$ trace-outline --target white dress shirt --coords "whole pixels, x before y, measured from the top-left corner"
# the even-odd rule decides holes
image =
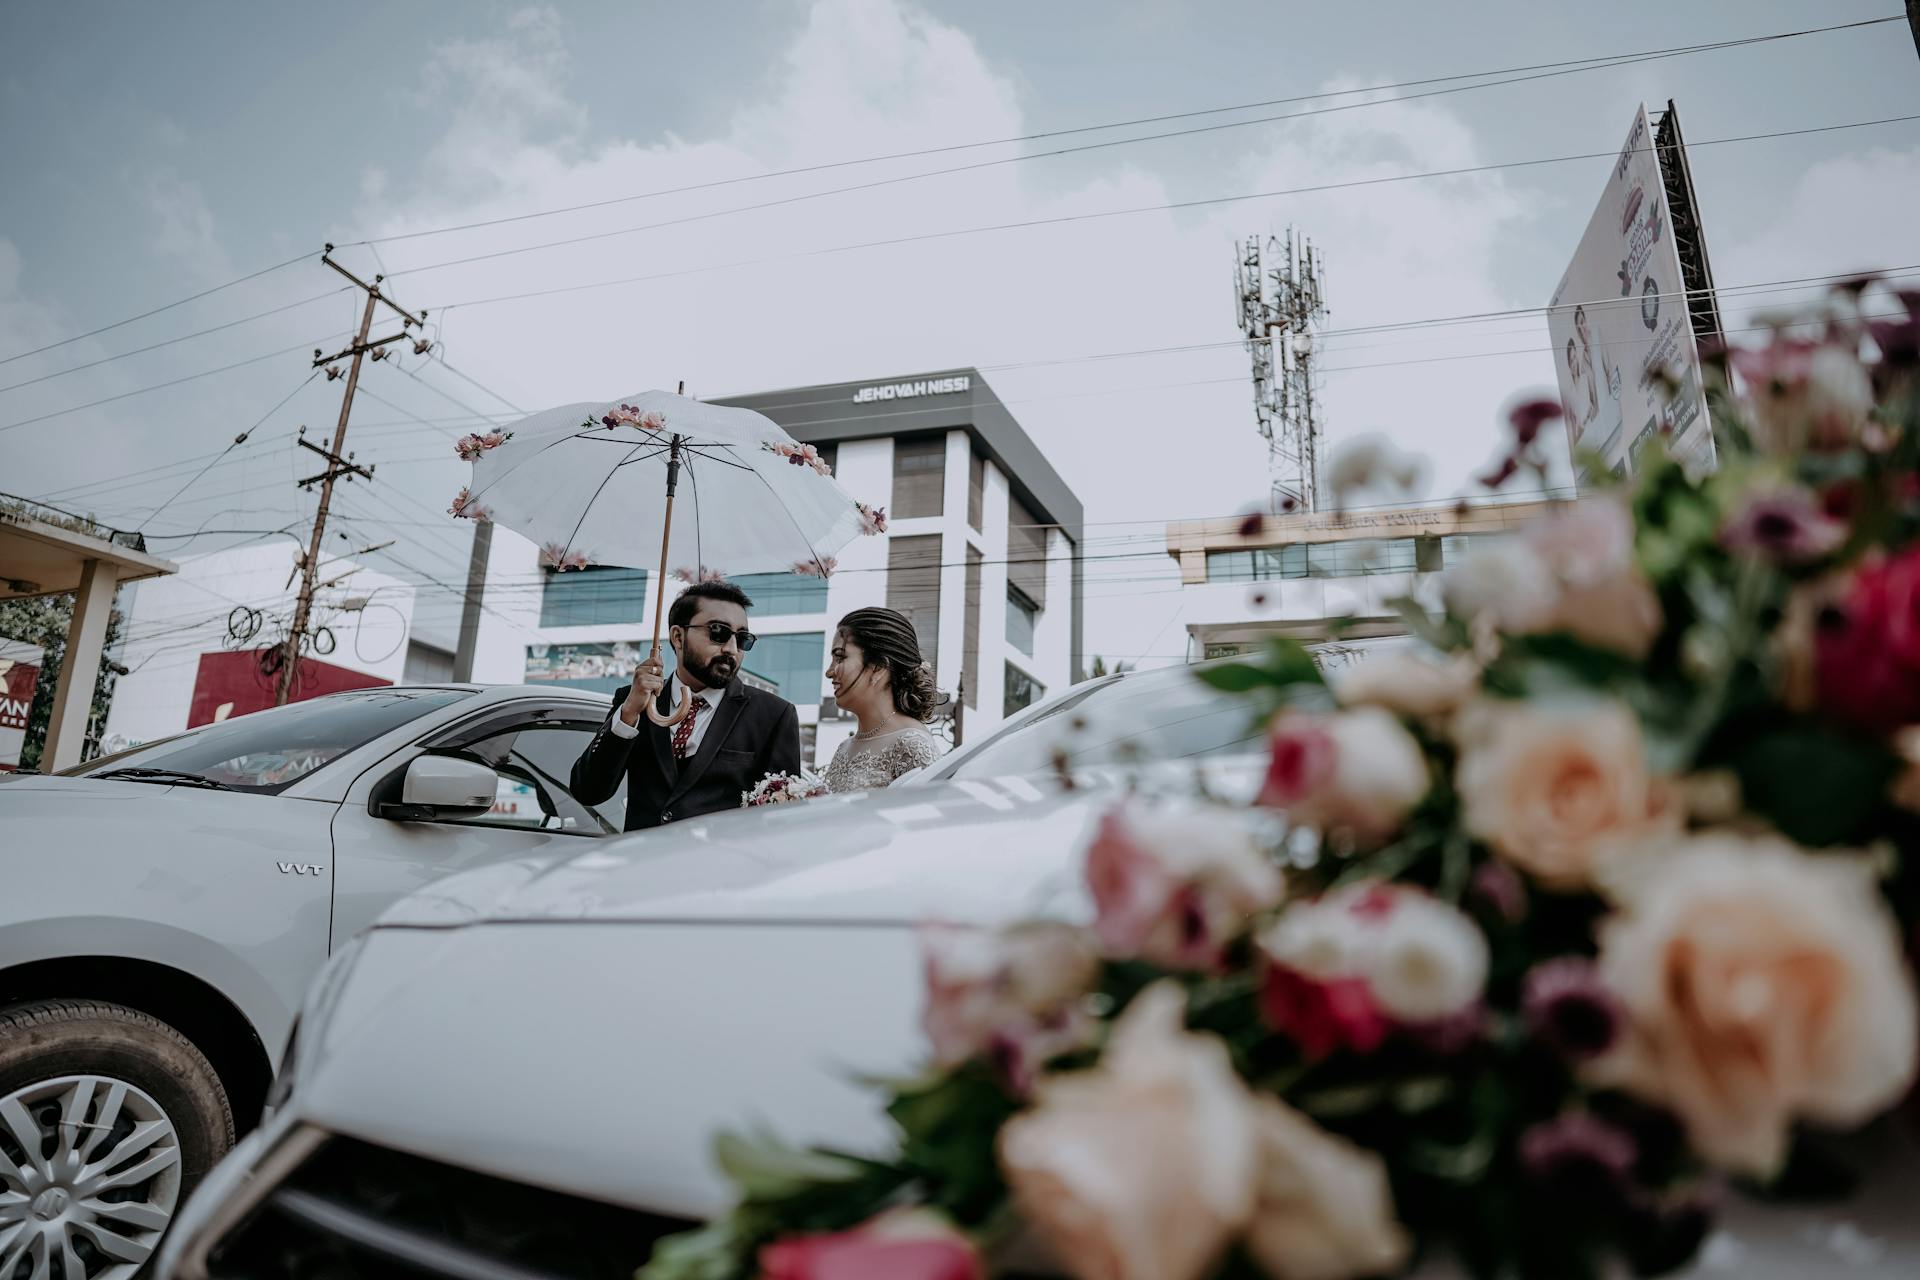
[[[711,722],[721,694],[721,690],[706,689],[698,691],[688,690],[693,701],[703,703],[702,708],[697,714],[690,709],[688,714],[696,716],[685,750],[685,757],[690,758],[696,754]],[[637,737],[639,732],[638,724],[629,726],[616,708],[611,721],[611,730],[616,737],[631,739]],[[677,670],[670,683],[678,689],[686,689]],[[678,726],[667,729],[670,736]],[[676,691],[673,695],[677,701],[679,695]]]

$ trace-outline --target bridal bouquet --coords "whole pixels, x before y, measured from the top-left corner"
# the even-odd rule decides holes
[[[1920,727],[1920,293],[1899,293],[1896,311],[1864,280],[1833,296],[1814,339],[1781,327],[1767,344],[1714,357],[1710,397],[1720,469],[1696,475],[1648,447],[1632,481],[1587,497],[1447,568],[1438,612],[1404,606],[1431,653],[1374,657],[1329,683],[1297,646],[1277,642],[1262,660],[1204,670],[1268,726],[1270,761],[1256,804],[1120,799],[1089,832],[1081,863],[1090,922],[1036,922],[996,931],[930,924],[924,928],[926,1073],[882,1087],[899,1143],[882,1155],[787,1148],[769,1137],[724,1136],[717,1151],[740,1196],[729,1217],[658,1245],[645,1280],[813,1280],[857,1276],[958,1280],[1039,1258],[1084,1280],[1358,1280],[1442,1255],[1480,1276],[1588,1277],[1625,1264],[1647,1276],[1684,1266],[1701,1245],[1727,1185],[1806,1184],[1834,1158],[1822,1134],[1866,1125],[1899,1104],[1916,1078],[1915,924],[1919,911]],[[1518,408],[1502,480],[1536,462],[1551,402]]]
[[[803,769],[797,776],[784,773],[768,773],[752,788],[742,792],[741,807],[745,808],[792,802],[827,794],[829,788],[824,778]]]

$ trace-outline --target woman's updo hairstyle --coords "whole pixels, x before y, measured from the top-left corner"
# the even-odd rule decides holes
[[[889,672],[893,704],[901,714],[923,722],[930,719],[935,708],[942,700],[931,669],[921,656],[917,636],[910,621],[900,613],[887,608],[871,607],[854,610],[841,619],[838,626],[861,651],[866,667],[883,667]]]

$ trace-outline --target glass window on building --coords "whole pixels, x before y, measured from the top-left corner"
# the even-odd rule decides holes
[[[613,624],[638,624],[642,619],[646,597],[647,572],[642,569],[611,566],[590,566],[584,569],[561,572],[543,570],[540,625],[544,627]]]
[[[781,696],[798,705],[814,705],[820,701],[826,659],[825,638],[823,632],[759,635],[753,650],[743,656],[744,671],[774,685]]]
[[[1211,552],[1207,556],[1207,581],[1227,583],[1309,578],[1346,578],[1380,574],[1413,574],[1419,567],[1418,540],[1413,538],[1371,539],[1290,545],[1283,547]]]
[[[1010,497],[1008,528],[1008,579],[1010,584],[1020,590],[1036,609],[1045,609],[1046,602],[1048,533],[1052,526],[1045,524],[1019,499]]]
[[[886,604],[912,620],[923,658],[937,670],[937,652],[940,604],[940,563],[942,540],[938,534],[906,537],[892,536],[888,541],[889,557]]]
[[[1005,690],[1003,704],[1003,716],[1010,716],[1045,697],[1045,688],[1029,675],[1009,662],[1005,668]]]
[[[1038,608],[1017,589],[1010,586],[1007,597],[1005,639],[1016,649],[1029,657],[1033,656],[1035,631],[1039,613]]]
[[[785,616],[824,612],[827,606],[827,580],[818,577],[793,574],[768,573],[744,575],[731,579],[753,602],[751,613],[755,616]]]
[[[894,446],[892,505],[889,515],[895,519],[943,515],[946,440],[943,435],[897,439]]]
[[[974,449],[970,454],[968,524],[975,531],[984,531],[984,498],[986,466],[986,458]]]
[[[970,708],[978,708],[980,629],[983,554],[976,548],[968,547],[965,583],[964,620],[963,680],[965,705]]]

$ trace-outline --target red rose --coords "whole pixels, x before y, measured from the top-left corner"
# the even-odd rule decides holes
[[[890,1213],[846,1232],[790,1237],[761,1248],[759,1255],[759,1280],[983,1280],[984,1273],[978,1253],[967,1238],[934,1213],[916,1211]]]
[[[1886,731],[1920,720],[1920,547],[1860,568],[1841,606],[1821,618],[1815,637],[1816,676],[1820,706],[1838,718],[1864,729]]]
[[[1365,1054],[1378,1047],[1387,1033],[1387,1021],[1378,1007],[1364,977],[1342,977],[1320,980],[1284,964],[1268,964],[1261,994],[1261,1008],[1270,1027],[1295,1042],[1304,1058],[1315,1061],[1345,1047]]]
[[[1332,736],[1313,719],[1284,719],[1277,724],[1271,738],[1270,767],[1257,802],[1263,805],[1285,808],[1304,800],[1326,784],[1335,770],[1337,746]]]

